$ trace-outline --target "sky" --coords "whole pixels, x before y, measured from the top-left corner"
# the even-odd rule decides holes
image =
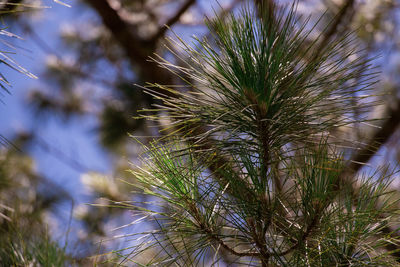
[[[32,79],[12,70],[3,70],[12,85],[11,94],[5,94],[2,99],[4,103],[0,105],[0,121],[2,126],[0,132],[5,137],[11,139],[16,132],[27,131],[35,129],[41,143],[47,145],[33,145],[29,151],[36,161],[38,171],[56,183],[71,191],[77,197],[83,193],[79,180],[81,169],[72,162],[78,162],[87,169],[103,172],[107,172],[110,168],[107,156],[97,144],[97,137],[93,129],[96,125],[96,120],[88,117],[78,117],[67,120],[57,117],[50,116],[45,120],[36,114],[33,109],[27,106],[26,102],[29,89],[41,87],[44,82],[42,76],[46,62],[46,54],[30,36],[22,36],[26,40],[18,41],[18,45],[25,50],[18,49],[13,58],[20,64],[38,77],[38,79]],[[33,14],[34,29],[47,45],[56,51],[63,53],[58,48],[58,42],[57,37],[61,28],[73,20],[82,19],[85,14],[77,16],[76,8],[69,8],[51,1],[45,1],[45,5],[50,6],[37,15]],[[75,1],[68,1],[72,6]]]
[[[0,105],[0,134],[11,141],[16,133],[34,130],[38,141],[27,147],[25,151],[35,159],[35,167],[38,173],[56,185],[69,193],[74,199],[74,208],[80,204],[89,203],[90,199],[89,193],[81,182],[81,175],[90,170],[108,174],[111,170],[111,161],[107,154],[98,144],[98,137],[95,130],[97,126],[96,118],[87,116],[75,117],[65,120],[57,116],[50,116],[44,119],[36,114],[32,108],[27,105],[27,97],[30,89],[42,87],[45,82],[43,75],[48,53],[32,37],[19,33],[24,40],[8,40],[19,47],[14,55],[10,55],[15,61],[39,78],[33,79],[1,65],[0,70],[7,78],[11,85],[9,94],[3,92]],[[43,3],[48,7],[35,14],[30,14],[33,27],[42,40],[54,51],[63,54],[59,47],[58,38],[61,29],[73,21],[76,23],[80,20],[84,21],[85,17],[95,15],[85,12],[78,12],[79,7],[75,1],[69,0],[70,8],[48,0]],[[48,217],[53,236],[59,243],[64,243],[68,228],[80,228],[76,221],[70,225],[66,223],[71,215],[71,202],[67,201],[57,206],[55,215],[50,213]],[[69,240],[74,240],[78,232],[69,235]],[[17,31],[17,27],[9,27],[9,31]],[[46,190],[52,190],[51,186]]]

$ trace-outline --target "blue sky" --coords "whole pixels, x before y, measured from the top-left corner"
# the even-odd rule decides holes
[[[21,35],[26,39],[16,43],[25,50],[18,49],[13,58],[39,78],[38,80],[31,79],[15,71],[7,69],[2,70],[12,85],[11,94],[5,94],[3,98],[4,104],[0,104],[0,121],[2,126],[0,132],[5,137],[11,139],[16,132],[34,130],[40,138],[50,146],[50,153],[37,145],[31,146],[30,154],[36,159],[37,171],[69,191],[77,197],[81,196],[83,192],[80,182],[80,171],[68,162],[76,161],[91,170],[106,172],[110,169],[110,163],[104,151],[98,146],[97,135],[93,129],[96,125],[96,119],[88,117],[77,117],[70,120],[63,120],[62,118],[49,116],[47,121],[37,117],[32,108],[26,105],[27,94],[30,89],[39,87],[45,82],[41,77],[46,61],[46,54],[30,37]],[[62,53],[58,47],[58,35],[62,26],[78,19],[83,19],[85,14],[77,15],[77,7],[68,8],[50,1],[45,2],[50,8],[42,10],[39,18],[33,17],[34,29],[46,43],[55,51]],[[73,5],[74,1],[68,1]]]

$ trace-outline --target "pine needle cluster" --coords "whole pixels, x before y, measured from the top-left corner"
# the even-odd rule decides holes
[[[369,61],[361,56],[352,34],[340,36],[320,47],[324,32],[315,38],[311,38],[318,26],[296,16],[296,4],[286,8],[270,7],[246,7],[239,14],[207,20],[207,25],[212,33],[212,40],[195,38],[191,45],[178,38],[171,40],[171,46],[182,49],[184,55],[176,54],[187,66],[178,66],[162,58],[157,59],[160,65],[174,73],[186,85],[174,88],[167,85],[151,84],[145,90],[160,102],[145,118],[170,122],[169,135],[145,147],[143,166],[132,171],[138,181],[137,190],[145,196],[146,201],[123,205],[142,215],[135,223],[146,221],[153,229],[131,235],[140,237],[132,248],[117,252],[126,260],[149,266],[212,266],[216,264],[240,264],[254,266],[392,266],[393,260],[387,246],[400,241],[384,230],[396,218],[398,210],[389,190],[391,173],[385,168],[369,175],[358,175],[356,184],[349,182],[349,177],[356,175],[347,170],[347,156],[339,145],[343,140],[332,134],[342,127],[352,127],[359,122],[353,111],[367,109],[374,104],[370,89],[376,78]]]

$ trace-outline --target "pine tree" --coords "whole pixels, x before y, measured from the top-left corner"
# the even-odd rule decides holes
[[[254,266],[393,266],[390,245],[400,242],[387,229],[397,216],[398,207],[389,190],[392,175],[388,167],[358,176],[355,183],[351,182],[354,174],[345,167],[349,164],[349,150],[340,130],[362,122],[354,114],[354,110],[366,110],[376,104],[369,88],[377,79],[369,61],[362,56],[351,33],[326,41],[322,40],[323,32],[311,43],[308,38],[318,27],[296,17],[296,3],[286,9],[273,6],[246,7],[237,16],[232,13],[228,19],[219,17],[206,21],[214,40],[196,39],[192,44],[171,40],[170,45],[184,50],[186,67],[179,67],[164,59],[158,57],[159,65],[173,72],[186,86],[173,88],[166,85],[152,84],[144,89],[159,101],[152,114],[144,116],[162,123],[169,122],[168,135],[144,147],[143,166],[131,170],[140,185],[134,185],[147,201],[122,204],[141,215],[135,222],[151,221],[153,229],[131,235],[140,237],[130,249],[117,252],[125,259],[145,265],[210,266],[224,262]]]

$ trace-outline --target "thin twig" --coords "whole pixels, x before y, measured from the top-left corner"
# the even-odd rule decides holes
[[[219,236],[212,231],[208,225],[207,222],[208,221],[204,222],[197,207],[190,199],[185,199],[184,201],[186,202],[193,214],[192,213],[193,218],[197,221],[197,223],[201,230],[205,232],[208,236],[219,244],[225,249],[231,253],[237,256],[244,257],[246,256],[251,257],[259,257],[261,254],[257,252],[238,252],[236,251],[232,248],[227,245],[223,240],[219,238]]]

